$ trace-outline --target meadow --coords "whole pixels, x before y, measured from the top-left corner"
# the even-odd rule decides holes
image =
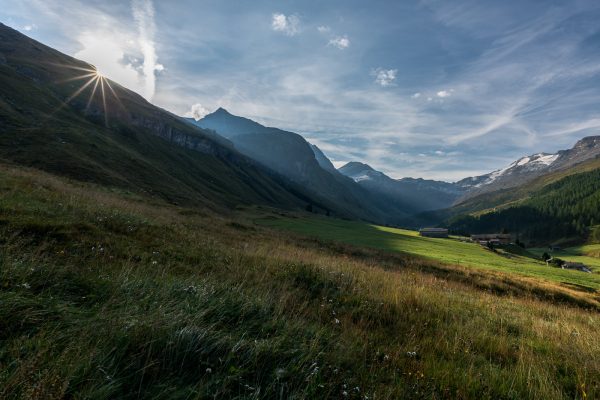
[[[600,397],[600,307],[594,294],[531,278],[439,262],[432,258],[369,248],[367,233],[396,234],[371,227],[355,233],[366,241],[359,246],[307,238],[251,223],[256,209],[217,214],[204,207],[182,207],[140,194],[71,181],[34,170],[1,165],[0,176],[0,399],[112,399],[116,398],[191,399],[227,398],[238,399],[398,399],[580,399]],[[280,211],[261,209],[260,213],[279,218]],[[431,242],[431,252],[442,252],[440,247]]]
[[[484,247],[455,238],[444,239],[420,237],[416,231],[385,227],[358,222],[319,217],[276,217],[269,216],[265,218],[258,217],[254,220],[259,224],[284,229],[304,235],[314,236],[323,239],[414,255],[448,264],[512,273],[567,285],[574,285],[596,291],[600,288],[600,274],[596,273],[591,274],[545,266],[546,263],[534,258],[544,252],[536,248],[530,257],[525,251],[506,252],[500,249],[495,253]],[[571,249],[566,259],[583,262],[597,268],[600,267],[600,259],[582,255],[575,257],[575,250]],[[583,247],[590,250],[597,247]],[[556,255],[563,258],[562,253]]]

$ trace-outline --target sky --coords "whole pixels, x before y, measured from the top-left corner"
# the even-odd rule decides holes
[[[451,0],[295,0],[213,0],[133,1],[0,0],[0,21],[56,49],[96,65],[104,75],[141,94],[149,101],[178,115],[200,117],[220,107],[263,124],[297,132],[316,145],[339,167],[349,161],[363,161],[395,178],[416,177],[453,181],[498,169],[521,156],[570,148],[579,138],[600,133],[600,2],[596,0]]]

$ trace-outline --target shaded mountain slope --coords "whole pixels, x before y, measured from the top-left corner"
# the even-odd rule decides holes
[[[320,150],[309,143],[299,134],[261,125],[249,119],[233,115],[221,108],[197,121],[189,118],[189,121],[203,128],[212,130],[222,135],[233,143],[236,149],[269,168],[281,174],[334,204],[341,210],[364,219],[381,223],[399,223],[411,210],[406,204],[393,201],[358,185],[351,179],[339,173]]]

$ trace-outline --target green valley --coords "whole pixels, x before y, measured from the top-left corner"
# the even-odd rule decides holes
[[[314,217],[280,218],[271,218],[257,219],[259,224],[288,230],[305,235],[315,236],[323,239],[393,251],[414,255],[449,264],[500,271],[538,278],[549,281],[587,287],[597,291],[600,287],[600,273],[589,274],[550,267],[540,260],[500,250],[496,253],[477,244],[462,241],[458,238],[442,239],[420,237],[416,231],[412,231],[385,227],[356,222]],[[600,259],[589,258],[594,261],[593,266],[600,266]]]
[[[597,294],[550,286],[538,280],[519,281],[516,274],[502,274],[433,262],[433,258],[451,257],[451,248],[460,248],[464,257],[490,257],[477,247],[450,240],[424,240],[408,232],[343,221],[312,219],[260,219],[265,224],[292,227],[309,234],[319,227],[331,237],[368,246],[406,250],[413,253],[430,253],[427,258],[305,239],[251,224],[257,209],[243,211],[233,219],[199,208],[175,206],[161,200],[54,177],[48,174],[4,165],[0,169],[0,239],[3,248],[0,264],[0,398],[98,398],[198,398],[324,398],[506,398],[557,399],[594,398],[600,395],[600,338]]]

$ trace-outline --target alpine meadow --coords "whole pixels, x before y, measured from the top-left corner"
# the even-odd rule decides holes
[[[531,1],[350,0],[314,1],[194,1],[0,0],[0,399],[579,399],[600,399],[600,64],[600,4],[590,0],[550,3]]]

